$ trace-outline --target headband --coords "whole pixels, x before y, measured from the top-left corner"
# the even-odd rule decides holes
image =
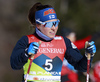
[[[35,12],[35,20],[38,20],[43,22],[54,19],[57,19],[56,12],[55,14],[54,8],[46,8]],[[37,21],[36,23],[38,23]]]

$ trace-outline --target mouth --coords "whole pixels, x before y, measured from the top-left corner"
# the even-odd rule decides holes
[[[55,35],[55,32],[50,32],[51,35]]]

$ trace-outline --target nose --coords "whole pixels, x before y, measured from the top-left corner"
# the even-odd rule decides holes
[[[50,28],[53,30],[55,30],[56,27],[54,25]]]

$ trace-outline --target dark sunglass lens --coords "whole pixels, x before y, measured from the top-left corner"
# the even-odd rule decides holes
[[[43,26],[45,27],[47,23],[46,22]]]
[[[53,22],[53,25],[56,26],[56,22]]]

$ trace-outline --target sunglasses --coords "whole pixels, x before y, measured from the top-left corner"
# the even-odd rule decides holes
[[[51,28],[54,24],[55,27],[57,27],[60,21],[58,18],[57,21],[48,22],[44,22],[37,20],[35,21],[41,24],[45,27]]]

